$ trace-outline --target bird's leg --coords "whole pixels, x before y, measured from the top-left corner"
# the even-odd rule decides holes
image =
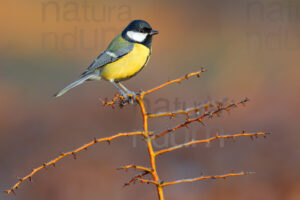
[[[127,92],[125,92],[112,80],[109,82],[112,83],[113,86],[118,89],[118,90],[121,95],[122,96],[127,100],[128,99],[128,95],[125,93]]]
[[[119,82],[118,84],[127,94],[132,96],[133,99],[136,99],[136,93],[127,89],[124,85]]]

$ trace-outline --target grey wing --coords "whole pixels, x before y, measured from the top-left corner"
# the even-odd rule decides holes
[[[109,63],[111,63],[119,59],[127,54],[133,50],[134,44],[132,43],[125,47],[115,51],[109,51],[107,50],[105,51],[96,58],[86,70],[86,71],[81,74],[80,77],[82,77],[88,74],[92,73],[96,70]]]

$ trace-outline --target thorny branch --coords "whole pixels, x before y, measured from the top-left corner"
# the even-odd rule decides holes
[[[197,178],[185,179],[169,182],[160,181],[156,165],[156,156],[195,144],[200,143],[206,143],[221,138],[234,138],[243,136],[254,137],[261,135],[265,137],[267,133],[260,132],[256,133],[249,133],[243,132],[238,134],[217,136],[211,138],[191,141],[180,145],[171,147],[155,152],[153,146],[152,141],[167,134],[187,126],[191,123],[196,122],[200,122],[202,125],[204,119],[220,115],[222,111],[228,111],[238,106],[245,103],[249,100],[246,98],[236,103],[231,103],[227,105],[227,101],[212,101],[193,107],[185,109],[181,109],[170,112],[161,112],[153,114],[148,114],[144,102],[144,96],[174,83],[179,83],[183,80],[195,76],[200,77],[201,73],[205,72],[205,69],[201,69],[200,71],[188,74],[182,77],[162,84],[156,87],[146,91],[143,91],[136,95],[136,102],[140,108],[143,121],[143,131],[124,133],[120,133],[113,136],[94,140],[70,152],[60,154],[59,156],[52,160],[43,164],[37,168],[33,169],[31,173],[26,176],[19,178],[17,183],[8,190],[4,191],[8,194],[14,193],[21,183],[27,180],[31,181],[32,177],[38,172],[47,167],[55,164],[64,157],[72,155],[74,159],[76,159],[77,153],[97,143],[108,141],[109,144],[111,140],[121,137],[126,136],[142,135],[147,147],[151,167],[147,167],[135,165],[128,165],[118,168],[124,170],[133,169],[142,171],[141,173],[132,177],[125,185],[129,185],[132,183],[138,182],[150,184],[155,184],[159,200],[164,200],[163,187],[181,183],[188,183],[208,179],[218,179],[236,176],[248,175],[250,172],[231,173],[214,176],[202,176]],[[180,114],[184,114],[188,117],[187,120],[171,129],[168,129],[155,135],[149,131],[149,127],[148,120],[151,118],[155,118],[165,116],[169,116],[174,117]],[[115,104],[122,106],[126,104],[123,97],[117,94],[113,99],[109,101],[106,99],[102,101],[104,106],[111,106],[113,109]],[[191,119],[189,115],[193,112],[198,116],[195,118]],[[148,174],[152,175],[152,180],[143,179]],[[199,113],[204,110],[203,114]]]
[[[189,119],[181,124],[180,124],[173,128],[169,129],[166,130],[153,136],[152,135],[152,139],[156,139],[167,134],[171,132],[173,132],[183,127],[185,127],[194,122],[200,122],[202,125],[205,118],[211,118],[215,116],[216,115],[220,115],[222,111],[228,111],[239,106],[240,104],[244,104],[250,100],[247,98],[244,99],[236,103],[232,103],[228,105],[223,107],[221,106],[217,108],[218,109],[208,112],[206,112],[199,117],[193,118],[194,119]]]
[[[190,77],[197,76],[199,78],[201,73],[205,72],[206,71],[203,67],[200,71],[192,73],[187,74],[184,76],[180,78],[169,81],[160,85],[156,87],[141,93],[141,96],[143,96],[158,90],[162,88],[167,86],[168,85],[175,83],[179,83],[183,80],[186,79],[187,81]]]
[[[116,169],[120,170],[124,169],[125,170],[132,168],[139,170],[141,170],[150,172],[153,171],[149,168],[143,167],[144,166],[131,165],[127,165],[119,168]]]
[[[268,133],[258,132],[260,133],[248,133],[242,132],[242,133],[231,135],[216,135],[215,137],[207,138],[209,139],[196,140],[192,141],[182,144],[165,149],[161,150],[156,152],[156,156],[162,154],[172,151],[182,148],[187,147],[194,144],[205,143],[210,143],[211,141],[223,138],[229,138],[234,139],[238,137],[246,136],[251,138],[261,136],[266,137]]]
[[[254,172],[242,172],[238,173],[230,173],[222,175],[208,176],[203,176],[195,178],[188,179],[184,179],[170,182],[166,182],[161,184],[163,188],[164,187],[166,186],[173,185],[183,183],[190,183],[202,180],[209,179],[226,179],[227,177],[240,176],[252,174]]]
[[[153,114],[148,114],[149,119],[150,118],[154,118],[158,117],[167,116],[175,117],[176,115],[183,114],[187,115],[189,118],[189,113],[194,112],[197,114],[203,109],[206,111],[209,109],[207,108],[216,108],[220,107],[226,103],[227,101],[228,100],[225,100],[221,101],[210,101],[206,103],[201,104],[196,106],[185,109],[180,109],[175,111],[169,112],[161,112]]]
[[[147,171],[145,171],[143,172],[142,173],[137,175],[133,177],[127,182],[123,185],[125,186],[129,186],[131,183],[136,183],[136,181],[139,181],[143,177],[151,172]]]
[[[15,190],[18,189],[19,185],[23,182],[27,180],[31,181],[33,176],[38,172],[47,167],[53,165],[51,166],[55,166],[58,161],[67,156],[68,156],[72,155],[75,160],[77,157],[77,153],[83,150],[86,150],[93,145],[97,143],[103,142],[107,141],[106,142],[110,143],[111,140],[121,137],[125,136],[142,135],[142,132],[132,132],[130,133],[119,133],[115,135],[110,137],[102,138],[98,139],[94,138],[94,140],[72,151],[64,153],[61,153],[59,156],[52,160],[48,162],[44,163],[40,166],[32,170],[32,172],[26,176],[22,177],[24,178],[19,178],[17,183],[12,187],[8,190],[4,191],[5,193],[10,194],[11,192],[15,194]]]

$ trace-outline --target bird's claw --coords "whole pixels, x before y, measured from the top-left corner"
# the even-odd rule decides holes
[[[123,98],[121,102],[122,105],[125,105],[127,103],[134,104],[136,100],[136,93],[132,91],[126,91],[126,94],[125,92],[121,92],[121,96],[123,96]]]

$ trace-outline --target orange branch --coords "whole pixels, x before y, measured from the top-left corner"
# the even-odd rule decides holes
[[[129,181],[124,184],[124,186],[128,186],[132,183],[134,183],[151,172],[147,171],[144,171],[143,173],[136,175],[129,180]]]
[[[144,132],[143,132],[147,146],[149,156],[152,170],[150,172],[152,176],[154,181],[148,181],[148,183],[155,183],[157,187],[156,187],[159,200],[164,200],[164,197],[162,188],[158,183],[160,182],[156,167],[155,153],[153,148],[151,136],[152,134],[149,133],[148,128],[148,118],[146,109],[144,103],[143,99],[143,95],[139,96],[137,96],[136,99],[140,107],[143,118],[143,120]],[[138,179],[142,182],[146,180],[140,179]]]
[[[157,186],[159,186],[159,183],[155,181],[143,179],[139,178],[141,179],[136,179],[142,183],[146,183],[149,184],[149,183],[153,184]]]
[[[214,140],[224,138],[230,138],[235,139],[236,137],[247,136],[252,138],[255,137],[261,136],[266,137],[267,135],[267,133],[260,132],[258,133],[248,133],[242,132],[242,133],[231,135],[217,135],[217,136],[206,139],[192,141],[179,145],[175,146],[165,149],[161,150],[156,152],[156,156],[162,154],[172,151],[182,148],[187,147],[194,144],[204,143],[208,143]]]
[[[239,176],[249,175],[250,174],[254,172],[242,172],[238,173],[230,173],[222,175],[210,176],[205,176],[194,178],[188,179],[184,179],[170,182],[166,182],[160,185],[163,187],[167,186],[172,185],[183,183],[190,183],[202,180],[209,179],[224,179],[228,177]]]
[[[206,103],[198,105],[199,106],[192,107],[185,109],[181,109],[171,112],[161,112],[153,114],[148,114],[149,119],[150,118],[154,118],[158,117],[167,116],[175,117],[176,115],[183,114],[187,115],[191,112],[198,112],[202,109],[214,108],[217,107],[221,106],[226,102],[224,101],[211,101]]]
[[[146,172],[151,172],[153,171],[149,168],[140,166],[132,165],[128,165],[124,166],[116,169],[120,170],[125,169],[126,170],[132,168],[139,170],[148,171]]]
[[[173,80],[167,82],[156,87],[146,91],[145,91],[141,93],[142,98],[143,96],[153,92],[162,88],[166,86],[174,83],[178,83],[185,79],[187,79],[193,76],[201,77],[200,76],[200,74],[206,71],[206,70],[202,68],[200,71],[192,73],[187,74],[184,76],[180,78]]]
[[[153,136],[152,135],[152,139],[156,139],[162,136],[163,136],[168,133],[173,132],[180,128],[185,127],[189,124],[194,122],[198,122],[203,123],[203,119],[206,118],[211,118],[215,116],[215,115],[219,115],[222,111],[228,111],[233,108],[237,107],[238,105],[243,104],[249,101],[250,100],[246,98],[237,103],[232,103],[224,107],[219,107],[219,108],[215,110],[210,112],[206,112],[202,115],[199,117],[193,119],[189,119],[183,123],[173,128],[169,129],[166,130],[160,133]]]
[[[97,143],[103,142],[105,141],[110,142],[110,141],[119,137],[128,136],[138,135],[142,135],[142,132],[133,132],[129,133],[119,133],[113,136],[104,138],[96,139],[96,138],[91,142],[84,145],[72,151],[65,153],[59,154],[61,155],[52,160],[43,164],[40,166],[32,170],[32,172],[26,176],[23,176],[25,177],[19,179],[19,181],[10,189],[3,192],[7,192],[5,193],[9,194],[12,192],[15,193],[15,191],[23,181],[28,180],[32,181],[31,180],[33,175],[45,168],[52,165],[55,166],[56,163],[63,158],[67,156],[73,155],[74,159],[76,159],[76,154],[81,151],[84,150]]]

